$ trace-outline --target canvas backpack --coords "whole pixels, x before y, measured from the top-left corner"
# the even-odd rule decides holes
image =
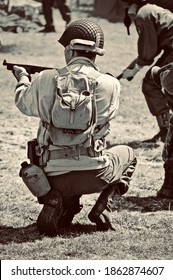
[[[96,100],[95,93],[97,84],[96,79],[100,74],[99,72],[93,71],[92,75],[87,75],[79,71],[70,71],[65,67],[57,70],[59,74],[55,77],[56,85],[55,98],[54,103],[51,114],[51,123],[49,126],[49,133],[51,140],[54,145],[66,146],[83,145],[87,147],[91,146],[92,138],[97,121],[97,115]]]

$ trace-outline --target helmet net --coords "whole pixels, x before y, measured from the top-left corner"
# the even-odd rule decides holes
[[[58,41],[65,47],[70,44],[70,41],[74,39],[80,39],[93,41],[96,43],[96,47],[99,48],[103,49],[104,43],[104,35],[102,30],[100,26],[94,22],[85,19],[81,19],[73,22],[68,26]]]

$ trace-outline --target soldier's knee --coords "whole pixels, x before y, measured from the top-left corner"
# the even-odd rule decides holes
[[[125,165],[132,161],[135,157],[135,154],[133,148],[132,148],[127,145],[118,145],[114,147],[109,150],[111,152],[120,158],[121,158],[121,163],[122,161],[123,165]]]

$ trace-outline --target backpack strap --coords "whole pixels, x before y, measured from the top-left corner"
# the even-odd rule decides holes
[[[56,69],[59,75],[64,75],[68,73],[69,72],[67,67],[65,67],[58,69],[59,68]]]
[[[90,76],[91,74],[91,77],[97,79],[102,73],[94,70],[97,70],[93,68],[89,71],[88,75],[86,73],[83,74],[86,74],[87,76]],[[64,67],[59,69],[59,68],[56,69],[59,75],[64,75],[70,72],[66,66]],[[78,71],[83,67],[81,66]],[[108,74],[107,72],[106,74]],[[72,71],[73,73],[73,70]]]

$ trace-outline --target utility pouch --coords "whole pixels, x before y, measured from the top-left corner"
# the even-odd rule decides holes
[[[36,155],[36,147],[38,146],[38,142],[36,138],[32,139],[32,140],[27,142],[27,148],[28,146],[27,152],[27,156],[29,160],[30,158],[30,163],[39,166],[39,156]]]

